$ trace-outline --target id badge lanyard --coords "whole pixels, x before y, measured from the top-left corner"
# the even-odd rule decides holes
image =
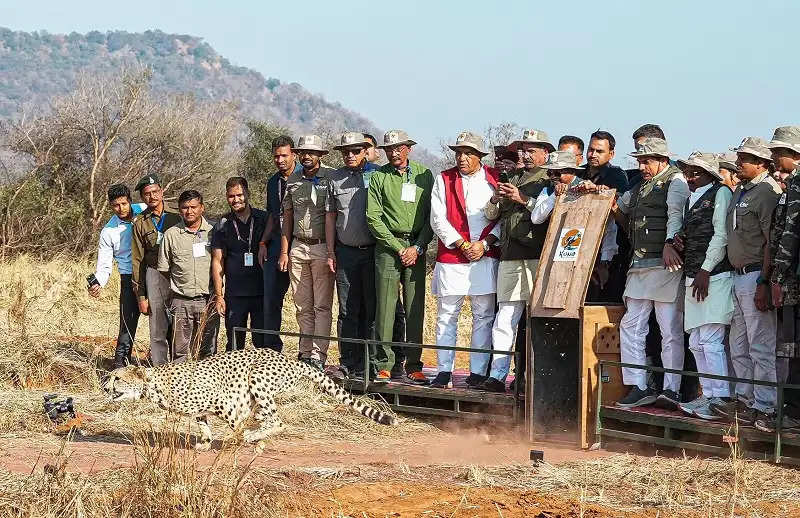
[[[249,228],[249,234],[247,242],[247,250],[244,254],[244,266],[253,266],[253,254],[251,251],[251,246],[253,234],[254,224],[254,219],[251,214],[250,220],[248,224]],[[236,220],[234,219],[236,216],[232,214],[232,221],[237,237],[237,241],[244,241],[241,236]]]
[[[406,175],[406,179],[402,185],[401,197],[401,201],[413,203],[416,201],[416,184],[411,182],[411,173],[410,168]]]
[[[150,219],[153,224],[157,232],[157,244],[161,243],[163,235],[163,229],[165,217],[166,212],[162,208],[162,212],[160,217],[157,222],[151,213]]]

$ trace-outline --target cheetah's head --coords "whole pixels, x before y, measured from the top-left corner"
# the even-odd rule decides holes
[[[147,373],[145,368],[134,366],[127,366],[113,370],[104,385],[104,389],[109,395],[112,401],[138,400],[142,398],[147,380]]]

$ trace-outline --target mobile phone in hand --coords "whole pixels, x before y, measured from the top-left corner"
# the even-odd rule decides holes
[[[501,171],[499,174],[499,182],[504,183],[508,183],[509,181],[508,173],[505,171]]]
[[[86,281],[87,279],[88,288],[90,288],[95,285],[99,286],[99,282],[96,278],[94,274],[91,274],[87,276]]]

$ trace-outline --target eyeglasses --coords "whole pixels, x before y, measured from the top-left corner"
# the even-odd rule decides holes
[[[393,155],[396,154],[400,154],[403,150],[407,148],[407,146],[405,145],[399,145],[388,148],[384,148],[387,154]]]
[[[349,149],[342,149],[341,151],[344,156],[354,155],[356,156],[360,154],[366,150],[366,148],[351,148]]]

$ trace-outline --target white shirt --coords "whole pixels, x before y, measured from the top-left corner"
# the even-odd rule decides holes
[[[437,296],[464,295],[482,295],[496,293],[498,259],[485,256],[478,261],[467,263],[435,263],[432,286],[432,293]],[[494,189],[487,180],[484,166],[472,175],[461,174],[465,203],[465,209],[469,231],[469,240],[473,242],[478,241],[482,232],[491,222],[485,215],[483,210],[494,193]],[[436,178],[432,191],[431,208],[431,225],[434,232],[447,248],[454,248],[456,241],[463,238],[447,219],[447,214],[444,181],[440,173]],[[499,239],[501,226],[497,224],[490,233]]]
[[[542,224],[550,215],[555,206],[556,198],[555,191],[548,195],[547,189],[543,189],[537,197],[534,208],[531,212],[531,221],[535,224]],[[611,261],[618,252],[617,237],[617,226],[612,216],[609,216],[605,228],[600,251],[602,261]]]
[[[106,285],[112,273],[113,261],[116,261],[119,274],[132,274],[131,254],[132,220],[127,222],[114,215],[102,229],[100,235],[95,276],[102,288]],[[132,216],[139,214],[146,208],[146,204],[131,204]]]
[[[706,252],[705,259],[701,267],[704,270],[710,272],[725,258],[727,251],[727,236],[726,219],[728,208],[733,196],[731,190],[726,188],[722,187],[716,192],[714,203],[714,209],[712,219],[714,233],[710,241]],[[691,193],[689,200],[689,205],[690,209],[714,184],[708,184],[708,185],[697,189]],[[731,272],[723,272],[714,276],[730,276]],[[687,287],[693,282],[693,278],[686,278]]]

